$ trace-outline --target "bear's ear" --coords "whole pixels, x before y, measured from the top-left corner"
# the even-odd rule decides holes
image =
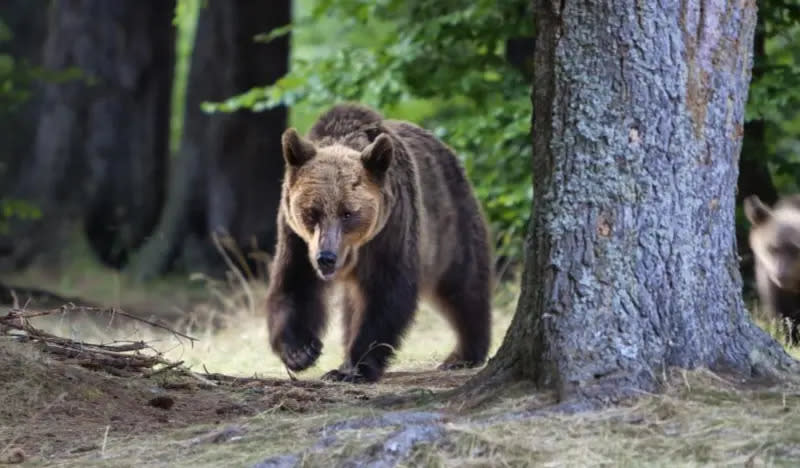
[[[316,150],[312,143],[300,136],[294,128],[289,128],[282,134],[282,145],[283,155],[287,164],[294,167],[300,167],[315,156]]]
[[[769,219],[771,215],[770,209],[755,195],[751,195],[745,199],[743,203],[744,207],[745,215],[752,225],[756,226],[761,224]]]
[[[393,156],[393,144],[391,138],[385,133],[380,135],[369,145],[362,151],[361,158],[362,163],[366,170],[380,179],[385,174],[389,167]]]

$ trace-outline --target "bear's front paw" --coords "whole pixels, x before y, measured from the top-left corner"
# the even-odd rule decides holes
[[[311,336],[304,340],[300,340],[292,338],[284,340],[281,349],[281,359],[290,370],[295,371],[302,371],[313,365],[320,356],[322,349],[322,342],[316,337]]]

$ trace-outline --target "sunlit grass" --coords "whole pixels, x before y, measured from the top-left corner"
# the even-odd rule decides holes
[[[206,279],[192,286],[197,296],[202,295],[196,290],[202,288],[206,300],[181,310],[177,300],[170,306],[168,300],[150,298],[152,316],[159,317],[159,307],[172,307],[176,309],[167,315],[182,317],[175,329],[198,339],[194,342],[181,339],[147,325],[117,316],[104,315],[92,317],[79,313],[62,314],[54,318],[36,320],[35,324],[62,336],[89,342],[107,342],[115,340],[145,340],[171,360],[181,360],[196,370],[239,375],[286,377],[288,372],[269,348],[265,300],[266,282],[231,283]],[[415,320],[399,350],[390,370],[433,369],[453,350],[456,342],[454,333],[444,318],[427,304],[422,302]],[[87,277],[72,278],[70,286],[59,288],[61,293],[90,298],[117,306],[125,300],[147,304],[147,290],[154,296],[162,293],[173,298],[188,294],[176,292],[180,283],[176,281],[160,285],[134,285],[123,275],[94,277],[95,284]],[[298,377],[312,378],[338,366],[344,357],[338,304],[333,299],[329,323],[323,341],[323,353],[316,365]],[[491,352],[497,349],[510,322],[516,301],[517,284],[500,284],[494,302]],[[35,284],[33,273],[16,277],[16,284]]]
[[[246,375],[254,373],[265,376],[287,376],[286,371],[279,360],[268,347],[265,309],[262,304],[263,290],[259,290],[256,294],[260,302],[252,308],[230,305],[220,313],[226,315],[219,317],[225,325],[218,331],[208,330],[200,336],[200,341],[191,348],[174,349],[168,353],[169,358],[185,360],[190,365],[205,366],[211,371]],[[423,305],[418,312],[416,319],[399,350],[391,370],[432,369],[450,353],[456,344],[455,336],[444,318],[427,305]],[[340,364],[344,356],[339,308],[335,308],[323,341],[324,345],[323,353],[316,365],[301,375],[311,377],[316,377]],[[505,307],[496,307],[493,314],[494,322],[492,329],[492,353],[500,345],[513,313],[507,304]]]

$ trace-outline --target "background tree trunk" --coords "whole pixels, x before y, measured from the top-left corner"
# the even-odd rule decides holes
[[[11,40],[0,42],[0,54],[8,54],[14,59],[16,66],[26,63],[31,66],[40,66],[42,49],[46,36],[48,2],[33,2],[29,0],[4,0],[0,13],[0,20],[8,26],[12,34]],[[12,183],[16,178],[23,155],[31,152],[36,126],[39,100],[32,89],[31,96],[19,109],[3,109],[0,115],[0,134],[3,143],[0,147],[0,198],[9,193]]]
[[[173,63],[173,1],[143,2],[135,0],[77,0],[69,1],[55,0],[50,9],[47,40],[44,51],[44,67],[55,70],[78,67],[89,79],[45,85],[34,148],[24,163],[16,196],[36,203],[44,214],[41,220],[20,226],[17,222],[12,234],[15,246],[13,261],[17,267],[58,240],[57,231],[70,221],[84,220],[90,244],[104,262],[117,267],[124,264],[128,253],[149,234],[158,218],[163,200],[165,168],[168,147],[169,105]]]
[[[142,250],[134,268],[139,278],[150,278],[169,269],[176,258],[182,258],[183,268],[213,273],[222,271],[221,257],[210,241],[209,234],[213,232],[229,234],[243,254],[260,249],[271,251],[275,237],[275,221],[283,172],[283,160],[280,154],[280,136],[286,126],[287,113],[284,107],[258,113],[243,111],[227,114],[205,114],[199,106],[205,101],[218,101],[257,86],[271,83],[288,72],[289,37],[285,36],[265,44],[253,41],[255,35],[288,24],[291,20],[289,0],[271,2],[210,0],[200,14],[187,91],[187,105],[182,141],[166,209],[155,235]]]
[[[562,399],[606,401],[641,390],[655,390],[665,368],[706,366],[750,375],[793,364],[776,342],[751,322],[742,302],[734,230],[734,197],[744,109],[749,81],[756,6],[752,0],[733,5],[723,0],[682,0],[655,4],[599,0],[559,2],[536,0],[537,26],[533,104],[534,200],[522,292],[517,311],[502,347],[478,379],[524,377],[557,390]]]

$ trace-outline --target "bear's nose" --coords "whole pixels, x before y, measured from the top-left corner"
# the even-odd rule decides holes
[[[321,270],[325,273],[332,271],[336,264],[337,256],[336,254],[330,251],[323,251],[318,254],[317,259],[317,263]]]

